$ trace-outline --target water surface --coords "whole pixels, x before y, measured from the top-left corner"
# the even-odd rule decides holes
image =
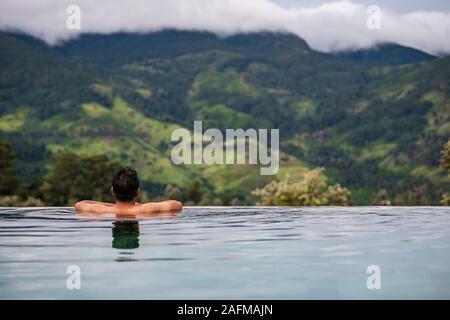
[[[383,299],[450,298],[450,209],[445,207],[324,207],[320,208],[248,207],[192,207],[184,209],[182,213],[129,221],[108,216],[77,215],[72,208],[0,208],[0,298],[63,299],[341,299]],[[69,265],[77,265],[81,271],[81,289],[69,290],[65,284],[69,276],[66,272]],[[381,271],[381,289],[369,290],[366,283],[369,276],[366,272],[369,265],[378,265]]]

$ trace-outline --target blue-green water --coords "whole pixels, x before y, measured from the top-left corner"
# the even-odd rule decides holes
[[[79,216],[71,208],[0,208],[0,298],[122,299],[337,299],[450,298],[450,207],[424,207],[274,208],[238,208],[204,207],[200,208],[185,208],[181,214],[129,222],[115,222],[113,217]],[[69,265],[77,265],[81,270],[81,289],[68,290],[66,283],[69,276],[66,272]],[[369,265],[379,265],[381,289],[368,290],[366,282],[369,275],[366,271]]]

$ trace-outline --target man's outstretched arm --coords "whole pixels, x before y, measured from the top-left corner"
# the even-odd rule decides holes
[[[77,212],[101,213],[105,213],[109,212],[109,211],[114,204],[112,203],[101,202],[97,201],[87,200],[82,200],[84,201],[80,201],[75,204],[75,208]]]
[[[181,202],[174,200],[166,200],[168,201],[156,202],[152,202],[146,203],[136,206],[134,211],[138,213],[160,212],[166,211],[170,211],[181,210],[183,206]]]

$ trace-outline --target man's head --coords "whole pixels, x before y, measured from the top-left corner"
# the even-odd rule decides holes
[[[129,167],[125,167],[120,169],[114,176],[112,180],[112,191],[117,200],[123,202],[129,202],[134,200],[138,196],[140,183],[137,173],[134,169]]]

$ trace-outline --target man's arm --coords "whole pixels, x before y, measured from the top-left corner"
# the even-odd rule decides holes
[[[156,202],[151,202],[142,204],[135,207],[134,212],[139,213],[159,212],[181,210],[183,206],[181,202],[173,200],[166,200],[168,201]]]
[[[111,212],[111,207],[115,205],[112,203],[108,203],[95,201],[87,200],[82,200],[84,201],[80,201],[75,204],[75,208],[77,212],[101,213],[106,213]]]

